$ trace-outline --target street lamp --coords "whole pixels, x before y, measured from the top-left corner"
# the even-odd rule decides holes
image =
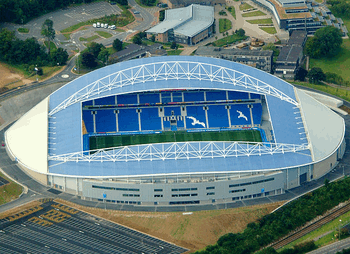
[[[37,74],[38,71],[37,64],[34,70],[36,71],[36,81],[38,81],[38,72]]]
[[[340,218],[339,220],[340,224],[339,222],[339,229],[338,238],[340,241],[340,232],[341,224],[342,220]]]

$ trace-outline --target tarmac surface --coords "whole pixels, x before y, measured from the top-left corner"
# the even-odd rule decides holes
[[[0,220],[0,253],[50,253],[112,253],[124,254],[148,253],[171,254],[184,253],[188,250],[139,232],[94,216],[54,202],[50,199],[44,199],[42,204],[12,215]]]

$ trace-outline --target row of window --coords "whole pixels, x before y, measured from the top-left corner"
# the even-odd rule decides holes
[[[194,196],[198,196],[198,194],[196,193],[191,193],[193,194],[186,193],[188,194],[173,194],[172,197],[187,197]]]
[[[128,188],[122,188],[110,187],[102,186],[92,185],[92,188],[103,189],[110,190],[125,191],[140,191],[140,189]]]
[[[246,189],[238,189],[236,190],[230,190],[229,193],[233,193],[242,192],[246,191]]]
[[[275,179],[273,178],[270,178],[262,180],[251,182],[249,182],[237,184],[229,185],[230,188],[235,187],[244,186],[249,185],[262,183],[272,181]]]
[[[196,188],[182,188],[178,189],[172,189],[172,191],[195,191],[198,189]]]
[[[140,197],[140,195],[138,194],[124,194],[121,196],[126,197]]]
[[[127,201],[111,200],[107,200],[106,198],[105,202],[103,199],[98,199],[98,201],[103,202],[113,203],[122,204],[134,204],[141,205],[141,202],[137,201]]]

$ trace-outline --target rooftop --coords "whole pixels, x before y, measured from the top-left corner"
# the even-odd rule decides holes
[[[226,55],[247,56],[268,56],[272,57],[273,53],[273,51],[269,50],[263,50],[261,51],[257,50],[253,50],[233,49],[228,49],[217,47],[203,46],[201,46],[196,50],[195,55],[206,56],[215,56]]]
[[[213,24],[214,20],[214,8],[211,6],[205,6],[194,4],[187,7],[167,10],[165,12],[165,17],[164,21],[146,31],[148,33],[156,33],[154,34],[164,33],[173,28],[175,34],[180,34],[185,36],[192,37],[198,33],[209,27]]]
[[[276,63],[281,63],[281,62],[297,64],[295,63],[298,61],[299,57],[303,50],[302,46],[298,45],[287,45],[282,48],[278,57]]]
[[[303,46],[305,42],[307,35],[307,31],[301,30],[297,30],[293,31],[288,41],[288,45],[299,45]]]

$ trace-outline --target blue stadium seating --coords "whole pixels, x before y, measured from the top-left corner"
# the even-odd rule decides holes
[[[108,97],[101,98],[99,99],[95,99],[95,105],[115,105],[115,96],[110,96]]]
[[[136,109],[119,109],[118,119],[118,123],[119,131],[139,131],[139,128],[138,115],[136,111]]]
[[[82,107],[94,104],[92,102],[92,100],[88,100],[90,101],[86,101],[82,103]]]
[[[185,102],[194,101],[204,101],[204,93],[202,92],[185,92],[184,95],[184,100]]]
[[[117,104],[137,104],[137,95],[135,94],[124,94],[122,95],[118,95],[117,98]]]
[[[161,119],[158,115],[158,108],[142,108],[141,117],[141,129],[142,131],[147,130],[160,130],[162,129],[161,124]]]
[[[261,124],[262,114],[262,105],[259,103],[255,103],[257,104],[252,104],[253,109],[252,107],[253,120],[254,124]]]
[[[84,123],[88,133],[93,133],[94,129],[93,128],[93,118],[92,111],[90,110],[83,110],[82,114]]]
[[[224,100],[228,99],[226,97],[226,91],[207,91],[206,94],[206,101],[213,101],[220,100]]]
[[[249,99],[249,94],[244,92],[233,91],[229,91],[228,94],[229,101],[230,100],[234,100],[245,99]]]
[[[232,104],[231,107],[230,111],[231,125],[251,125],[251,122],[250,111],[246,104]],[[241,114],[237,112],[237,110],[242,112],[243,114],[247,119],[247,120],[243,117],[238,118],[238,116]]]
[[[164,130],[165,129],[170,129],[170,121],[163,121]]]
[[[96,125],[96,132],[115,132],[116,130],[116,119],[115,115],[114,110],[97,110],[97,114],[95,115]]]
[[[167,116],[171,116],[172,111],[174,111],[174,115],[176,116],[180,116],[181,114],[181,109],[178,105],[176,108],[176,106],[174,107],[164,107],[164,115]]]
[[[251,93],[251,95],[250,93],[251,99],[260,99],[261,97],[261,95],[259,94],[255,94]]]
[[[203,108],[203,106],[187,106],[187,110],[186,125],[187,129],[198,128],[204,128],[207,127],[206,124],[206,119],[205,112]],[[205,124],[205,127],[204,127],[200,124],[197,124],[193,125],[191,124],[195,121],[187,117],[193,117],[200,122]]]
[[[173,98],[173,102],[182,102],[182,93],[180,92],[173,92],[172,94]]]
[[[167,103],[171,102],[171,93],[169,92],[163,92],[162,94],[161,92],[162,103]]]
[[[221,127],[230,127],[227,110],[225,107],[225,105],[210,105],[207,111],[208,115],[208,123],[210,128]]]
[[[182,120],[178,120],[177,123],[177,127],[180,128],[184,128],[184,121]]]
[[[146,93],[142,94],[139,94],[139,101],[141,104],[148,103],[158,103],[160,102],[159,93]]]

